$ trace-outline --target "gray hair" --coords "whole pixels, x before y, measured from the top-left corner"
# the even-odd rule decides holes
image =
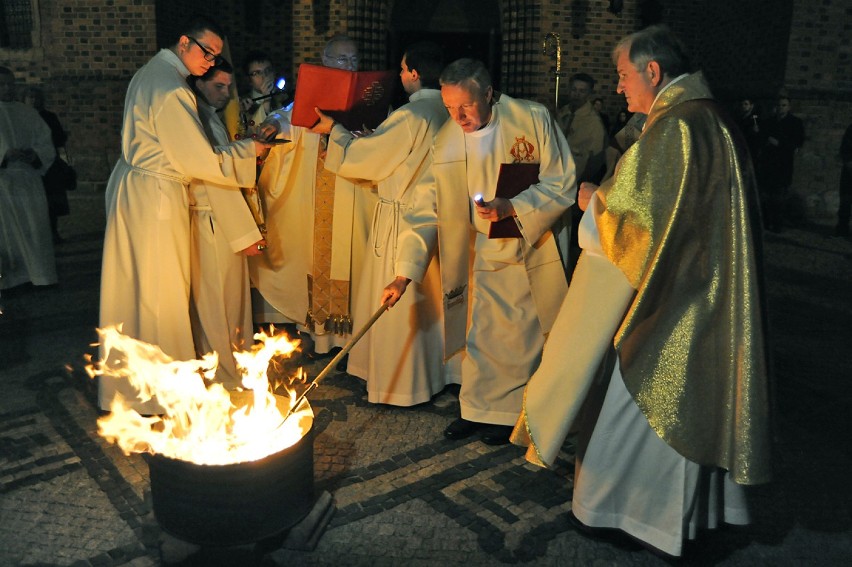
[[[691,61],[685,47],[666,25],[654,25],[634,33],[621,40],[612,51],[613,62],[617,61],[622,52],[627,52],[629,59],[636,69],[642,69],[651,61],[656,61],[660,66],[662,74],[674,78],[691,70]]]
[[[450,63],[441,73],[439,81],[441,85],[475,85],[475,94],[483,94],[488,88],[492,86],[491,77],[483,62],[473,59],[467,58],[463,58]]]
[[[332,46],[338,43],[352,43],[358,50],[358,45],[356,41],[351,37],[345,34],[340,33],[336,34],[327,41],[322,53],[322,57],[328,57],[328,52]]]

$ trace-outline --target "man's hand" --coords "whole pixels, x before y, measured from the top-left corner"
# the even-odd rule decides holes
[[[265,249],[267,245],[266,239],[262,239],[244,249],[240,253],[246,256],[254,256],[261,255]]]
[[[313,108],[319,118],[319,122],[312,127],[310,131],[317,134],[329,134],[335,123],[332,117],[324,113],[318,108]]]
[[[511,217],[516,215],[511,201],[507,199],[497,197],[491,201],[481,201],[481,205],[475,201],[475,206],[478,216],[482,219],[494,222]]]
[[[279,127],[277,123],[269,121],[264,121],[259,127],[257,131],[257,139],[262,140],[270,140],[276,137],[279,132]]]
[[[401,276],[397,276],[394,281],[387,285],[383,291],[381,298],[381,304],[388,303],[388,307],[393,307],[401,298],[411,280],[408,278]]]
[[[582,182],[579,187],[577,199],[577,204],[581,211],[585,211],[591,199],[593,193],[598,189],[598,185],[590,182]]]

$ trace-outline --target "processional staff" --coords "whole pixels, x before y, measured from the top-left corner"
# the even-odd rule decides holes
[[[559,107],[558,101],[559,99],[559,82],[562,75],[561,68],[561,42],[559,34],[555,32],[548,32],[544,38],[542,44],[543,54],[548,55],[555,56],[555,66],[550,69],[553,74],[555,79],[555,93],[554,112],[558,111]]]

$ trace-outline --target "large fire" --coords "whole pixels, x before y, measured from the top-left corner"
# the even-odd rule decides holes
[[[173,360],[158,347],[123,335],[118,326],[98,330],[104,360],[86,366],[90,377],[105,375],[126,380],[137,390],[139,400],[146,401],[154,397],[164,409],[163,416],[142,416],[119,396],[111,403],[110,414],[98,419],[99,434],[119,446],[126,454],[148,452],[199,464],[220,465],[258,460],[295,444],[311,427],[313,413],[305,400],[290,414],[297,397],[292,389],[288,390],[289,397],[274,394],[266,373],[274,356],[291,356],[297,346],[283,334],[273,335],[258,333],[254,337],[258,342],[251,350],[234,353],[245,390],[230,392],[219,383],[211,383],[218,361],[216,353],[207,354],[200,360]],[[300,370],[296,379],[303,380]]]

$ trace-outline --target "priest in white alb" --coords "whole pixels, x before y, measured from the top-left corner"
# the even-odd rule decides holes
[[[313,341],[316,353],[326,353],[347,343],[352,329],[364,324],[352,318],[349,301],[356,295],[366,252],[370,222],[377,199],[376,191],[325,169],[327,137],[291,123],[291,108],[285,107],[271,113],[260,127],[260,135],[266,139],[278,135],[292,142],[273,147],[257,180],[266,216],[268,248],[263,255],[249,259],[252,284],[256,287],[254,314],[256,323],[293,324]],[[356,71],[358,67],[358,45],[348,36],[336,35],[326,43],[321,59],[325,67]]]
[[[505,444],[521,410],[523,387],[539,363],[542,346],[568,285],[552,228],[556,220],[573,204],[576,192],[574,161],[564,136],[544,105],[494,92],[490,75],[481,60],[459,59],[446,67],[440,77],[442,99],[451,117],[435,136],[430,161],[416,187],[412,206],[405,211],[406,230],[400,236],[395,278],[385,289],[384,298],[395,304],[412,281],[421,281],[437,245],[441,271],[447,357],[462,349],[460,404],[461,415],[444,430],[445,437],[457,441],[478,432],[484,444]],[[517,196],[497,196],[497,183],[502,169],[531,170],[536,178],[519,182]],[[513,235],[489,237],[493,222],[505,221],[515,229]]]
[[[365,261],[357,296],[353,300],[353,320],[367,322],[377,309],[384,285],[394,277],[399,234],[404,211],[410,206],[415,183],[427,165],[433,137],[449,116],[441,98],[438,81],[442,66],[441,48],[433,43],[423,42],[409,47],[403,55],[400,76],[404,90],[409,94],[409,102],[395,111],[369,135],[357,137],[321,112],[321,122],[312,130],[322,133],[330,132],[325,168],[343,177],[369,181],[376,184],[380,201],[374,211]],[[380,318],[351,350],[346,372],[366,380],[369,402],[408,406],[427,402],[453,379],[445,370],[443,351],[443,325],[438,258],[433,257],[421,283],[416,283],[395,307]]]
[[[193,333],[198,356],[215,351],[218,355],[216,380],[231,391],[241,386],[241,377],[233,353],[234,349],[247,350],[253,343],[253,327],[247,257],[262,254],[266,246],[254,217],[241,191],[202,180],[193,180],[189,185],[191,220],[191,296]],[[202,76],[191,80],[198,97],[199,113],[210,142],[215,147],[227,146],[230,141],[227,129],[218,111],[226,106],[230,99],[234,68],[226,61],[222,60]]]

